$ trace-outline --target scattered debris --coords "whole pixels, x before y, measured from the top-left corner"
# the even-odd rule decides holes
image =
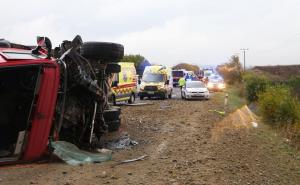
[[[111,160],[112,156],[111,153],[104,153],[106,154],[100,153],[93,153],[81,150],[76,146],[73,144],[63,141],[55,141],[57,142],[52,142],[51,145],[54,149],[53,153],[58,157],[70,165],[78,165],[90,163],[98,163]]]
[[[114,167],[118,165],[129,163],[136,162],[137,161],[141,161],[150,156],[147,155],[143,155],[143,156],[136,158],[122,161],[117,163],[111,166]]]
[[[105,147],[112,150],[117,149],[129,149],[133,146],[138,145],[138,142],[131,139],[130,140],[129,134],[128,136],[127,134],[123,136],[118,139],[108,142],[105,145]]]
[[[144,102],[140,103],[128,104],[125,105],[128,106],[138,106],[149,105],[153,105],[153,103],[149,103],[151,102],[147,103],[149,102]]]
[[[225,116],[226,112],[224,111],[213,110],[209,110],[209,112],[215,112],[222,116]]]
[[[103,171],[100,176],[102,178],[106,178],[107,176],[107,175],[106,171]]]
[[[259,127],[258,126],[258,123],[254,122],[251,122],[252,126],[255,128]]]
[[[103,154],[107,154],[111,155],[112,154],[112,150],[107,149],[103,148],[99,149],[96,150],[96,151]]]
[[[172,107],[170,105],[160,104],[160,108],[157,110],[162,110],[167,109]]]

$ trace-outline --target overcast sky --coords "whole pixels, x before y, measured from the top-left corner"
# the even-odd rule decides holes
[[[300,64],[300,0],[91,0],[71,1],[53,0],[46,2],[38,0],[30,0],[22,1],[11,0],[1,2],[1,10],[0,14],[1,24],[0,37],[23,44],[34,44],[37,35],[48,36],[56,47],[63,40],[71,40],[75,35],[80,34],[85,42],[93,40],[117,42],[124,45],[126,54],[140,54],[146,57],[151,63],[164,64],[171,66],[180,62],[186,62],[201,65],[214,65],[226,62],[231,55],[236,54],[243,58],[240,48],[249,48],[247,55],[247,65]]]

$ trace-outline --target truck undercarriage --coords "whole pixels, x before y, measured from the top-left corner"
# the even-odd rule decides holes
[[[120,107],[109,106],[108,99],[111,89],[110,79],[113,73],[118,73],[121,67],[117,64],[124,54],[124,49],[122,45],[113,43],[97,42],[89,42],[83,43],[80,36],[76,36],[73,41],[65,41],[58,47],[53,50],[51,48],[51,41],[47,38],[43,38],[42,43],[28,53],[38,58],[47,59],[53,63],[53,57],[60,72],[60,75],[50,77],[59,81],[58,89],[52,89],[53,92],[57,93],[57,100],[52,102],[54,111],[54,115],[49,118],[52,122],[45,137],[49,142],[51,149],[51,141],[56,140],[62,140],[70,142],[83,149],[92,150],[99,146],[99,142],[102,135],[107,132],[119,130],[120,122]],[[34,65],[21,65],[19,64],[15,66],[11,65],[4,66],[0,66],[0,109],[1,113],[0,120],[0,162],[21,160],[22,156],[26,151],[31,142],[35,142],[32,130],[32,125],[33,119],[44,119],[44,115],[40,115],[37,109],[37,104],[40,100],[41,92],[46,90],[42,88],[45,65],[41,63]],[[49,127],[46,125],[37,125],[40,127]],[[48,56],[45,58],[45,50]],[[46,149],[48,146],[40,146]],[[42,52],[43,56],[39,56]]]

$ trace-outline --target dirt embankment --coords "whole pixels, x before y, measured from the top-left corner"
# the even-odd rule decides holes
[[[79,166],[71,166],[61,163],[54,163],[38,165],[0,167],[0,184],[43,184],[63,184],[67,185],[104,184],[168,184],[172,185],[191,184],[197,185],[210,184],[243,184],[269,184],[296,185],[300,183],[300,156],[287,145],[283,139],[275,135],[273,131],[259,121],[246,107],[225,116],[225,117],[212,110],[222,110],[223,104],[216,96],[208,101],[184,101],[176,99],[163,101],[155,100],[152,105],[137,107],[122,107],[123,111],[122,117],[125,121],[120,134],[126,132],[134,139],[138,141],[139,145],[127,150],[114,151],[113,161],[104,163]],[[113,167],[118,161],[135,158],[144,155],[150,156],[143,161],[120,165]]]
[[[278,79],[285,80],[289,79],[291,77],[296,76],[300,76],[300,65],[278,65],[276,66],[257,66],[252,69],[253,71],[259,73],[257,74],[265,73],[268,75],[270,75],[270,77]]]

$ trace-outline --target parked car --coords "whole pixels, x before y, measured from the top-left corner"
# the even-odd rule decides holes
[[[182,91],[181,93],[182,99],[203,99],[208,100],[210,98],[210,94],[209,91],[203,82],[199,81],[187,81],[185,85],[182,89]]]
[[[96,145],[103,134],[110,130],[116,130],[120,124],[120,108],[108,106],[107,99],[110,89],[108,82],[108,77],[113,73],[119,72],[120,67],[116,63],[120,61],[124,54],[124,49],[122,45],[113,43],[97,42],[87,42],[83,43],[80,36],[76,36],[72,41],[65,41],[58,47],[53,50],[51,42],[47,37],[38,37],[38,46],[34,48],[10,43],[4,40],[0,40],[0,153],[0,164],[33,161],[52,151],[51,146],[51,141],[56,140],[62,140],[70,142],[82,148],[89,149]]]

